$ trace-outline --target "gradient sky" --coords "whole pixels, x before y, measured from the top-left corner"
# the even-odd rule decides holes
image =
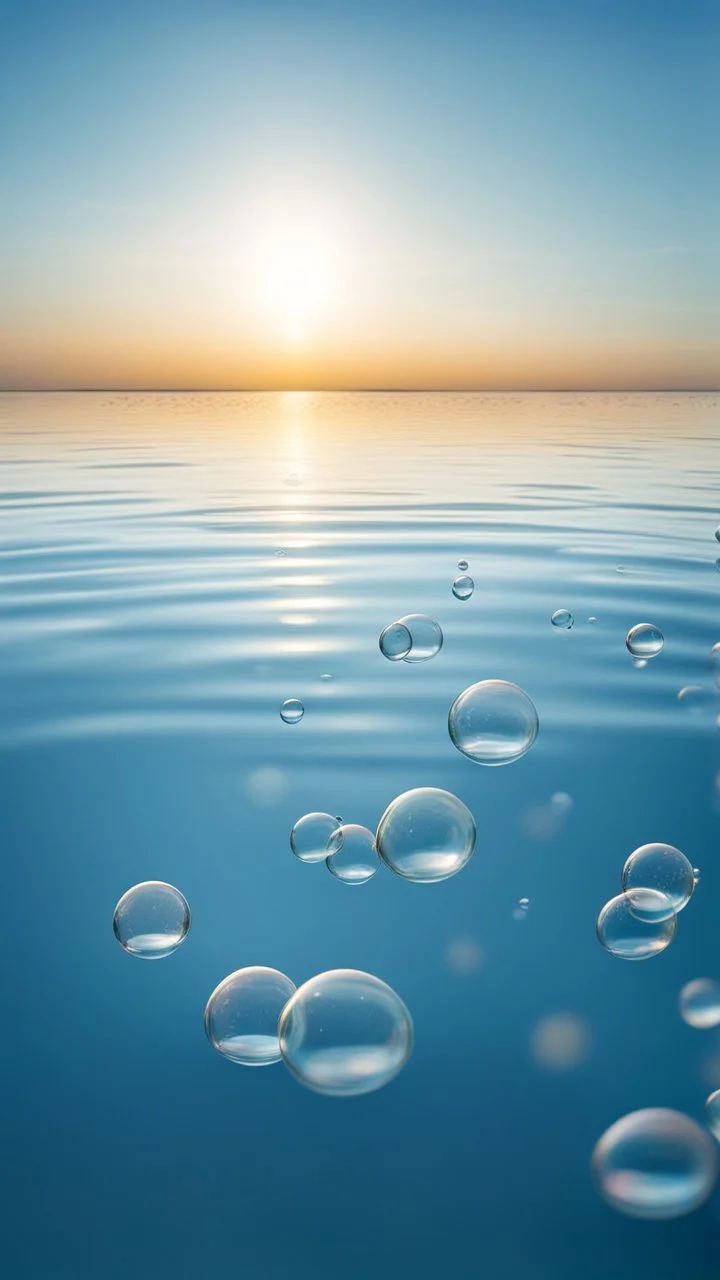
[[[0,139],[4,196],[0,213],[0,387],[57,387],[717,387],[720,383],[720,9],[715,0],[562,0],[347,3],[221,0],[0,0]]]

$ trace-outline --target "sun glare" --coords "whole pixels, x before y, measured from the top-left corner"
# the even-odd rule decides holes
[[[253,256],[254,289],[257,305],[278,337],[290,345],[303,345],[311,340],[319,325],[328,318],[340,299],[346,263],[337,231],[325,216],[315,212],[290,210],[268,220],[257,238]]]

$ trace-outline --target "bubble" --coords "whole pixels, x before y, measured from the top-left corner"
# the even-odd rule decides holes
[[[626,638],[626,645],[629,651],[634,657],[647,659],[656,656],[662,650],[664,643],[664,637],[661,631],[652,623],[639,623],[632,627]]]
[[[326,864],[329,871],[339,880],[347,884],[357,885],[366,883],[377,871],[379,863],[374,834],[365,827],[354,824],[338,826],[328,839]]]
[[[328,673],[322,673],[319,678],[323,681],[329,681],[333,679],[332,674]]]
[[[215,989],[208,1000],[205,1012],[205,1030],[211,1045],[223,1056],[235,1063],[247,1066],[264,1066],[279,1062],[281,1057],[278,1035],[278,1021],[284,1007],[296,989],[295,984],[285,975],[274,969],[260,966],[243,968],[229,975]]]
[[[280,549],[276,549],[274,553],[276,557],[283,557],[286,553],[285,549],[279,548]]]
[[[584,1019],[570,1013],[559,1013],[543,1017],[536,1025],[531,1036],[531,1051],[538,1065],[553,1071],[561,1071],[570,1070],[580,1065],[588,1056],[591,1038],[589,1028]]]
[[[411,648],[409,653],[405,655],[404,662],[415,663],[429,660],[439,652],[443,644],[443,633],[438,623],[428,615],[420,614],[411,614],[403,617],[398,621],[409,631],[411,638]]]
[[[469,565],[467,560],[462,559],[458,561],[457,567],[460,572],[464,572],[468,570]]]
[[[513,920],[518,921],[524,921],[527,917],[527,913],[524,907],[517,905],[513,908],[512,915]]]
[[[598,619],[594,616],[589,616],[588,619],[588,623],[591,624],[596,624]]]
[[[602,946],[614,956],[631,961],[639,961],[654,957],[667,948],[674,939],[677,927],[677,918],[664,894],[652,889],[631,889],[609,901],[601,910],[596,927],[597,937]]]
[[[303,718],[305,711],[303,703],[298,698],[290,698],[283,703],[280,712],[281,719],[286,723],[291,724],[297,723]]]
[[[371,1092],[384,1086],[402,1070],[411,1055],[413,1043],[413,1026],[409,1011],[393,989],[373,975],[355,970],[345,969],[326,972],[311,979],[299,988],[288,1002],[281,1015],[278,1028],[280,1048],[285,1064],[300,1083],[321,1094],[347,1097]]]
[[[644,658],[633,658],[633,666],[638,669],[643,669],[647,666],[648,660]]]
[[[573,805],[573,801],[570,795],[565,792],[557,792],[552,795],[550,802],[550,806],[554,814],[559,817],[565,817],[572,811]]]
[[[716,1139],[720,1142],[720,1089],[716,1089],[707,1099],[705,1105],[708,1127]]]
[[[482,946],[472,937],[460,936],[450,941],[445,950],[445,961],[448,968],[454,973],[465,976],[479,972],[483,966],[485,957]]]
[[[695,867],[693,869],[693,878],[696,886],[700,882],[701,876],[701,872],[699,868]]]
[[[462,870],[474,852],[476,836],[475,822],[468,808],[454,795],[441,789],[426,787],[405,792],[392,801],[380,819],[376,835],[376,847],[382,862],[398,876],[417,882],[433,883],[449,878]]]
[[[709,654],[713,678],[716,685],[720,690],[720,641],[712,646]]]
[[[710,690],[697,685],[689,685],[682,688],[677,695],[677,700],[682,709],[688,714],[699,716],[711,709],[715,700]]]
[[[471,576],[464,575],[456,577],[452,585],[452,592],[455,597],[461,600],[467,600],[473,595],[475,585]]]
[[[528,898],[523,897],[518,900],[517,906],[521,911],[527,912],[530,906],[530,902]]]
[[[491,766],[498,766],[513,762],[523,756],[533,744],[537,736],[539,723],[536,709],[528,695],[516,685],[502,680],[486,680],[477,683],[464,690],[455,700],[450,709],[448,720],[449,735],[456,748],[476,763]]]
[[[651,843],[638,848],[628,857],[622,872],[622,890],[637,888],[658,890],[669,898],[674,911],[678,912],[684,908],[692,895],[694,887],[693,868],[685,855],[671,845],[660,843]]]
[[[393,662],[404,658],[409,654],[412,644],[412,637],[406,626],[399,622],[393,622],[384,628],[379,638],[379,647],[384,656]]]
[[[717,1174],[717,1157],[714,1145],[707,1133],[690,1118],[676,1111],[658,1108],[633,1112],[619,1120],[602,1135],[593,1152],[592,1164],[599,1191],[612,1207],[632,1217],[655,1219],[675,1218],[690,1212],[703,1203],[712,1191]]]
[[[701,978],[689,982],[682,988],[679,998],[679,1008],[682,1019],[690,1026],[704,1029],[720,1025],[720,983],[710,978]]]
[[[290,848],[297,858],[306,863],[318,863],[326,860],[328,840],[341,824],[337,818],[324,812],[312,812],[300,818],[293,827],[290,834]]]
[[[120,898],[113,915],[113,931],[119,943],[129,954],[148,960],[164,958],[172,954],[184,941],[190,928],[191,918],[189,905],[182,893],[170,884],[158,881],[141,882],[131,888]]]
[[[551,622],[554,627],[566,629],[571,629],[574,624],[574,616],[566,609],[558,609],[551,615]]]

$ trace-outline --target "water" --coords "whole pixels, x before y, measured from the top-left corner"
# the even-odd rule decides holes
[[[666,1280],[688,1269],[696,1280],[716,1280],[718,1192],[691,1218],[639,1225],[607,1208],[593,1187],[589,1155],[608,1125],[635,1108],[669,1106],[702,1121],[705,1097],[720,1085],[719,1032],[686,1027],[676,1009],[685,982],[717,970],[720,733],[710,720],[679,711],[678,690],[713,682],[708,653],[718,641],[719,398],[699,395],[76,395],[0,396],[0,675],[6,966],[2,1120],[7,1168],[5,1267],[14,1280],[119,1280],[131,1273],[184,1279],[238,1265],[269,1280],[319,1280],[477,1275],[477,1239],[492,1280]],[[298,1086],[285,1070],[241,1071],[210,1051],[202,1026],[206,999],[221,977],[249,964],[276,967],[296,983],[341,965],[373,972],[400,993],[415,1020],[415,1052],[397,1080],[363,1099],[326,1099]],[[422,785],[452,791],[475,815],[478,852],[456,877],[419,887],[381,870],[356,894],[292,855],[288,833],[300,815],[322,810],[373,829],[393,797]],[[605,954],[594,926],[631,850],[656,839],[676,845],[704,874],[671,947],[650,964],[628,964]],[[531,695],[542,725],[531,751],[507,768],[482,769],[455,750],[447,734],[447,711],[459,691],[482,679],[512,680]],[[111,934],[112,908],[128,886],[154,877],[179,885],[192,907],[193,927],[174,957],[149,965],[125,956]],[[377,639],[387,622],[417,611],[438,619],[446,642],[431,662],[385,661]],[[540,1021],[560,1014],[580,1019],[587,1032],[583,1059],[560,1073],[538,1063],[533,1036]],[[646,619],[664,632],[663,652],[636,671],[624,643],[630,627]],[[478,586],[470,602],[453,600],[449,583],[464,557]],[[359,1234],[357,1212],[369,1189],[385,1211]],[[300,725],[283,725],[278,708],[293,695],[307,708]],[[576,618],[568,636],[548,623],[559,604]],[[558,791],[573,796],[573,811],[560,820],[548,802]],[[511,913],[521,895],[533,902],[520,926]]]

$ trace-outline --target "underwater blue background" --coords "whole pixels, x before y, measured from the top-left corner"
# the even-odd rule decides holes
[[[668,1105],[702,1120],[704,1097],[720,1084],[720,1034],[688,1028],[676,1011],[679,988],[695,976],[720,976],[720,732],[707,651],[719,638],[720,398],[702,394],[1,394],[0,737],[4,858],[2,1108],[5,1165],[3,1273],[12,1279],[107,1280],[224,1275],[264,1280],[411,1276],[535,1280],[717,1277],[720,1191],[697,1213],[674,1222],[640,1222],[618,1216],[597,1197],[588,1168],[592,1145],[611,1122],[637,1108]],[[405,1071],[382,1092],[343,1101],[306,1092],[283,1068],[244,1070],[213,1054],[202,1029],[205,999],[225,974],[252,963],[276,966],[298,983],[326,968],[362,967],[394,985],[415,1018],[416,1049]],[[395,794],[423,784],[451,789],[473,810],[479,831],[476,854],[460,876],[439,885],[411,885],[381,870],[366,886],[351,889],[291,856],[287,835],[301,813],[321,809],[373,827]],[[703,874],[669,951],[648,963],[627,964],[605,953],[594,938],[598,909],[617,892],[626,855],[648,840],[677,844]],[[474,766],[449,743],[446,711],[465,685],[487,677],[517,681],[536,702],[541,734],[526,758],[499,770]],[[174,957],[149,965],[124,954],[111,934],[112,908],[128,886],[153,877],[178,885],[193,908],[191,935]],[[419,666],[384,661],[376,642],[382,626],[411,610],[432,613],[446,634],[441,654]],[[581,1021],[585,1052],[564,1071],[539,1061],[533,1034],[542,1018],[566,1013]],[[654,621],[666,635],[663,654],[637,670],[625,649],[625,633],[637,621]],[[477,586],[469,602],[454,600],[450,585],[464,556]],[[708,689],[708,710],[689,715],[676,700],[687,683]],[[301,697],[306,717],[290,727],[278,715],[284,698]],[[569,792],[573,811],[559,819],[548,807],[553,792]],[[561,606],[575,615],[573,630],[557,631],[548,619]],[[512,918],[519,897],[531,899],[526,919]]]

